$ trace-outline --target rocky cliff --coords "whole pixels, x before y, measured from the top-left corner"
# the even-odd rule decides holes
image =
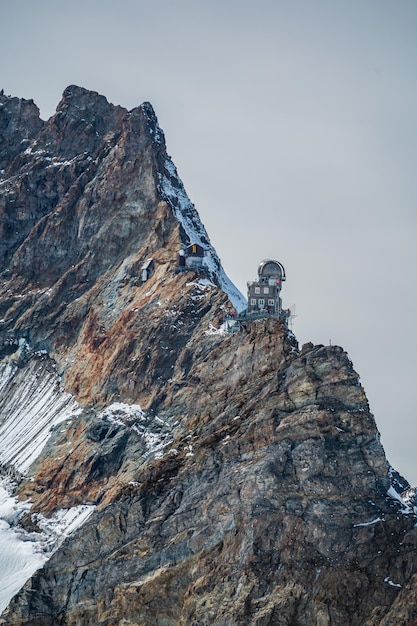
[[[1,162],[0,209],[2,236],[0,246],[0,464],[14,478],[14,492],[25,507],[8,522],[27,539],[39,542],[49,522],[76,511],[80,522],[58,540],[43,542],[45,557],[17,587],[0,620],[0,624],[51,625],[325,625],[384,626],[416,623],[417,538],[413,505],[399,495],[409,485],[389,467],[359,378],[342,347],[305,345],[301,349],[285,324],[272,318],[245,324],[240,332],[228,336],[220,328],[224,307],[244,307],[243,299],[228,279],[166,151],[163,134],[149,103],[129,112],[82,88],[68,87],[54,117],[43,123],[34,104],[0,94]],[[196,242],[207,250],[203,271],[177,271],[177,249]],[[153,259],[153,270],[144,282],[140,271],[148,257]]]

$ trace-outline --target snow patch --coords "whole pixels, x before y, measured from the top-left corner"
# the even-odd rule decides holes
[[[144,419],[144,412],[138,404],[129,405],[121,402],[117,402],[110,405],[99,414],[99,417],[120,424],[126,425],[126,423]]]
[[[386,521],[382,518],[378,517],[368,522],[354,524],[353,527],[363,527],[372,525],[381,522],[383,522]]]
[[[214,283],[209,280],[210,279],[205,278],[201,278],[198,280],[198,284],[207,287],[215,287]]]
[[[142,434],[146,444],[148,451],[148,453],[152,454],[155,458],[162,458],[164,447],[169,444],[163,440],[156,434],[148,431]]]
[[[139,405],[130,405],[123,403],[117,402],[104,409],[99,415],[100,418],[105,419],[132,429],[137,435],[141,437],[146,447],[147,455],[160,459],[163,455],[165,447],[172,443],[172,438],[168,423],[157,416],[147,416]]]
[[[54,513],[51,518],[47,518],[40,514],[35,514],[31,517],[43,531],[45,534],[44,545],[46,545],[51,552],[56,550],[62,544],[65,539],[73,533],[86,522],[96,508],[94,505],[88,505],[84,504],[66,509],[60,509]]]
[[[412,514],[415,512],[413,506],[409,506],[409,503],[404,500],[398,493],[393,486],[390,486],[390,487],[387,492],[387,495],[393,499],[398,501],[401,505],[401,513],[405,515]]]
[[[404,505],[404,501],[403,500],[396,490],[395,490],[393,486],[390,486],[387,492],[387,495],[392,498],[398,501],[403,505]]]
[[[218,328],[214,327],[210,322],[209,327],[210,328],[203,333],[207,336],[216,335],[221,335],[223,336],[228,334],[227,331],[225,324],[223,324]]]

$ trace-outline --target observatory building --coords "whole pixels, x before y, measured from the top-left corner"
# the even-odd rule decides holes
[[[283,312],[282,307],[282,301],[280,295],[282,284],[286,279],[285,272],[283,265],[277,261],[273,260],[265,260],[260,263],[258,270],[258,280],[247,283],[248,288],[247,301],[248,299],[247,314],[248,317],[255,316],[260,313],[266,313],[278,318],[287,316],[287,312]]]
[[[258,319],[272,317],[279,320],[288,326],[293,316],[290,309],[282,310],[282,301],[280,295],[282,284],[286,279],[285,271],[283,265],[277,261],[273,260],[263,260],[258,267],[258,280],[247,282],[247,309],[238,314],[233,310],[232,314],[227,314],[223,321],[226,332],[230,333],[234,333],[240,330],[248,324]]]

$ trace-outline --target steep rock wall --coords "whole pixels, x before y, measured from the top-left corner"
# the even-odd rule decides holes
[[[293,337],[278,322],[269,321],[253,324],[247,333],[239,333],[194,354],[189,372],[172,378],[170,393],[160,402],[157,418],[165,420],[168,437],[161,457],[146,460],[131,448],[121,460],[117,480],[91,519],[32,579],[11,604],[3,619],[5,624],[317,624],[378,624],[416,570],[414,515],[386,492],[390,489],[388,466],[366,398],[346,353],[339,347],[307,346],[299,353]],[[126,437],[139,439],[126,419]],[[137,458],[136,471],[126,466]],[[62,476],[68,471],[66,467],[57,472]],[[200,345],[211,338],[200,337]]]

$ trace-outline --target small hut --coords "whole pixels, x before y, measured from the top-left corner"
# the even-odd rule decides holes
[[[152,258],[148,258],[143,264],[141,268],[141,279],[142,283],[146,282],[150,277],[152,274],[154,270],[154,259]]]
[[[202,269],[204,265],[204,261],[205,251],[201,245],[196,243],[192,243],[185,248],[179,251],[177,257],[177,263],[178,269],[183,270],[198,270]]]

